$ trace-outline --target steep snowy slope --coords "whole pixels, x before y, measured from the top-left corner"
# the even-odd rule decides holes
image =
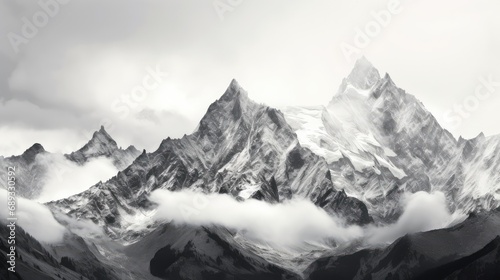
[[[451,210],[459,209],[465,212],[492,209],[499,206],[499,185],[498,167],[500,163],[500,156],[498,149],[499,138],[495,137],[456,141],[449,132],[442,128],[429,111],[413,96],[398,88],[387,74],[382,78],[370,62],[363,58],[358,60],[350,75],[343,81],[338,92],[327,106],[310,108],[290,107],[284,110],[285,117],[297,134],[300,144],[327,159],[334,184],[339,188],[345,189],[346,193],[359,199],[367,205],[371,215],[379,221],[387,221],[396,218],[401,212],[399,201],[402,194],[408,192],[441,190],[446,193]]]
[[[485,137],[482,133],[477,137],[470,140],[459,139],[460,155],[456,169],[462,172],[450,172],[451,176],[441,188],[448,192],[453,199],[457,202],[457,207],[466,211],[483,210],[488,210],[500,206],[500,136]]]

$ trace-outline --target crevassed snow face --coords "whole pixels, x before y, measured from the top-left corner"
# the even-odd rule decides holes
[[[374,158],[382,166],[390,170],[394,177],[401,179],[406,176],[405,172],[394,164],[391,159],[395,154],[392,150],[388,149],[375,138],[378,132],[370,118],[370,107],[366,98],[360,95],[345,94],[335,97],[327,107],[288,107],[283,109],[285,117],[297,134],[300,144],[326,159],[329,164],[337,161],[344,156],[348,157],[357,171],[362,172],[367,169],[373,169],[376,164]],[[380,172],[377,168],[374,172]]]

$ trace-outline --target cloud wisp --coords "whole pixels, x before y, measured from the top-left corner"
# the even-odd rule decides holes
[[[66,233],[66,228],[57,222],[49,208],[39,203],[26,199],[18,197],[17,200],[17,204],[16,215],[18,224],[28,233],[41,242],[48,243],[57,243],[62,241],[65,233]],[[6,189],[0,189],[0,199],[3,205],[7,205],[8,194]],[[0,217],[3,221],[8,218],[8,214],[7,207],[0,207]]]
[[[418,192],[404,198],[405,209],[398,221],[393,224],[378,227],[371,225],[363,227],[348,225],[341,219],[330,215],[306,199],[295,199],[279,204],[271,204],[256,200],[238,201],[226,194],[202,194],[188,190],[175,192],[164,190],[156,190],[150,196],[150,200],[158,204],[153,220],[161,221],[171,221],[178,224],[188,224],[198,226],[222,226],[236,231],[244,237],[282,248],[299,248],[305,243],[323,244],[327,246],[334,244],[344,248],[354,243],[364,247],[380,247],[391,243],[398,238],[406,234],[445,228],[463,220],[466,216],[459,213],[451,213],[447,210],[445,196],[439,192],[432,193]],[[61,213],[53,214],[49,208],[37,202],[22,198],[17,199],[17,215],[19,225],[38,240],[47,243],[57,243],[62,241],[68,230],[78,235],[100,238],[105,236],[101,228],[90,221],[77,221]],[[7,191],[2,189],[0,193],[0,201],[7,202]],[[2,220],[7,218],[7,210],[2,208],[0,214]]]
[[[398,221],[393,224],[380,227],[366,227],[365,234],[366,243],[372,246],[377,245],[382,245],[391,243],[398,238],[406,234],[428,231],[436,229],[445,228],[465,220],[466,215],[459,212],[450,213],[447,206],[445,195],[441,192],[428,193],[421,191],[416,193],[406,195],[403,199],[403,204],[405,208],[403,214],[399,217]]]
[[[298,246],[306,242],[314,242],[328,244],[334,243],[344,245],[360,241],[368,247],[377,246],[390,243],[408,233],[412,233],[447,227],[465,216],[447,211],[444,193],[436,192],[431,194],[423,192],[412,194],[404,198],[405,209],[398,221],[393,224],[377,227],[372,225],[364,227],[348,225],[341,219],[330,215],[306,199],[295,199],[279,204],[271,204],[256,200],[238,201],[226,194],[202,194],[191,191],[185,191],[173,192],[165,190],[158,190],[151,193],[150,200],[158,204],[157,212],[154,217],[157,220],[167,220],[175,223],[202,226],[219,225],[235,230],[246,237],[281,246]]]
[[[36,201],[43,202],[52,201],[65,198],[82,192],[86,190],[91,186],[100,181],[106,180],[117,174],[118,170],[113,164],[111,159],[103,157],[93,159],[83,165],[79,165],[67,159],[61,154],[38,155],[36,159],[43,166],[48,168],[44,186],[40,196]]]
[[[204,195],[191,191],[172,192],[164,190],[157,190],[151,194],[150,199],[159,205],[155,218],[162,220],[171,220],[177,223],[184,223],[201,226],[218,225],[237,230],[248,237],[278,244],[294,244],[300,241],[314,241],[328,239],[332,239],[342,242],[346,242],[354,237],[361,237],[362,231],[360,227],[343,225],[342,220],[332,217],[309,201],[301,199],[296,199],[279,204],[270,204],[262,201],[254,200],[238,201],[228,195],[220,194],[210,194]]]

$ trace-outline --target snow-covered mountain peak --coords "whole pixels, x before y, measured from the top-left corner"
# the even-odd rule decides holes
[[[26,161],[27,162],[32,162],[38,154],[46,152],[44,148],[41,144],[37,143],[36,143],[29,148],[22,154],[22,159],[23,157]]]
[[[199,135],[204,135],[207,133],[211,134],[215,131],[221,131],[225,129],[228,129],[241,121],[248,123],[249,121],[256,112],[256,110],[260,105],[249,99],[247,92],[241,87],[237,81],[233,79],[229,86],[221,97],[210,105],[206,113],[200,122],[195,132],[202,133]]]
[[[125,150],[118,147],[116,143],[102,126],[101,129],[93,134],[92,138],[87,144],[77,151],[68,154],[62,155],[58,153],[51,153],[46,151],[43,146],[37,143],[32,146],[21,155],[4,158],[0,156],[0,177],[7,173],[7,166],[16,166],[16,170],[19,175],[16,179],[16,186],[18,186],[18,196],[30,199],[35,199],[39,198],[46,183],[51,177],[55,170],[72,166],[67,164],[72,162],[82,166],[92,160],[102,157],[110,159],[118,170],[122,170],[131,164],[140,153],[134,146],[130,146]],[[64,156],[69,162],[62,162],[60,156]],[[45,157],[37,157],[42,154]]]
[[[378,70],[364,57],[357,60],[350,74],[345,78],[343,80],[338,90],[336,95],[332,101],[334,103],[335,98],[341,96],[360,96],[364,98],[369,98],[372,94],[375,87],[380,84],[381,78]]]
[[[30,148],[28,148],[25,152],[25,153],[31,151],[38,152],[36,153],[43,152],[45,151],[44,147],[40,144],[38,143],[33,144]]]
[[[460,145],[466,142],[472,142],[485,141],[487,137],[485,135],[483,132],[480,132],[476,137],[472,138],[464,138],[463,136],[459,136],[458,140],[458,144]]]
[[[91,140],[89,141],[88,145],[94,146],[95,145],[101,145],[117,147],[117,143],[116,142],[107,132],[104,127],[105,126],[101,126],[100,130],[96,131],[93,135]]]
[[[474,138],[481,141],[482,141],[486,140],[486,137],[484,133],[482,132],[481,132]]]
[[[89,142],[85,144],[82,148],[65,156],[69,159],[78,163],[82,164],[92,158],[95,158],[103,156],[113,159],[114,163],[120,170],[128,166],[140,153],[134,146],[130,146],[125,150],[121,149],[116,142],[108,133],[102,125],[99,131],[94,132],[92,137]]]
[[[237,89],[242,89],[241,85],[239,83],[236,79],[233,78],[231,81],[231,82],[229,86],[229,88],[239,90]]]
[[[72,153],[68,156],[78,162],[83,162],[87,160],[87,158],[107,155],[108,156],[111,155],[114,151],[118,149],[117,143],[113,139],[106,131],[102,125],[99,131],[94,132],[92,137],[89,142],[84,145],[83,147],[76,151]]]
[[[361,57],[361,58],[357,60],[350,74],[348,75],[347,80],[348,83],[356,88],[363,90],[367,90],[371,88],[380,80],[380,76],[379,72],[365,57]]]
[[[220,101],[229,101],[237,99],[244,99],[248,100],[248,94],[235,79],[233,79],[228,87],[225,92],[219,100]]]

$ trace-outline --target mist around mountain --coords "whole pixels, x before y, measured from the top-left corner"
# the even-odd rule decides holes
[[[102,126],[81,149],[67,155],[52,154],[37,143],[20,155],[0,159],[3,177],[7,166],[17,166],[19,207],[25,221],[21,224],[20,267],[15,279],[494,279],[499,276],[500,192],[500,136],[455,139],[434,117],[418,99],[397,86],[388,74],[383,75],[365,58],[361,58],[328,104],[314,107],[289,107],[279,110],[253,101],[235,79],[220,98],[211,104],[194,132],[179,139],[165,138],[156,151],[137,151],[133,146],[122,150]],[[31,217],[46,224],[45,235],[37,231],[37,225]],[[8,250],[5,239],[0,239],[2,254]],[[53,172],[56,161],[65,170]],[[2,220],[7,214],[0,212]]]
[[[125,149],[120,148],[102,126],[82,148],[69,154],[52,153],[45,150],[41,144],[36,143],[19,156],[0,157],[0,176],[7,177],[7,166],[15,166],[17,170],[16,183],[17,196],[43,202],[60,199],[83,191],[96,181],[108,179],[132,163],[140,153],[133,145]]]

